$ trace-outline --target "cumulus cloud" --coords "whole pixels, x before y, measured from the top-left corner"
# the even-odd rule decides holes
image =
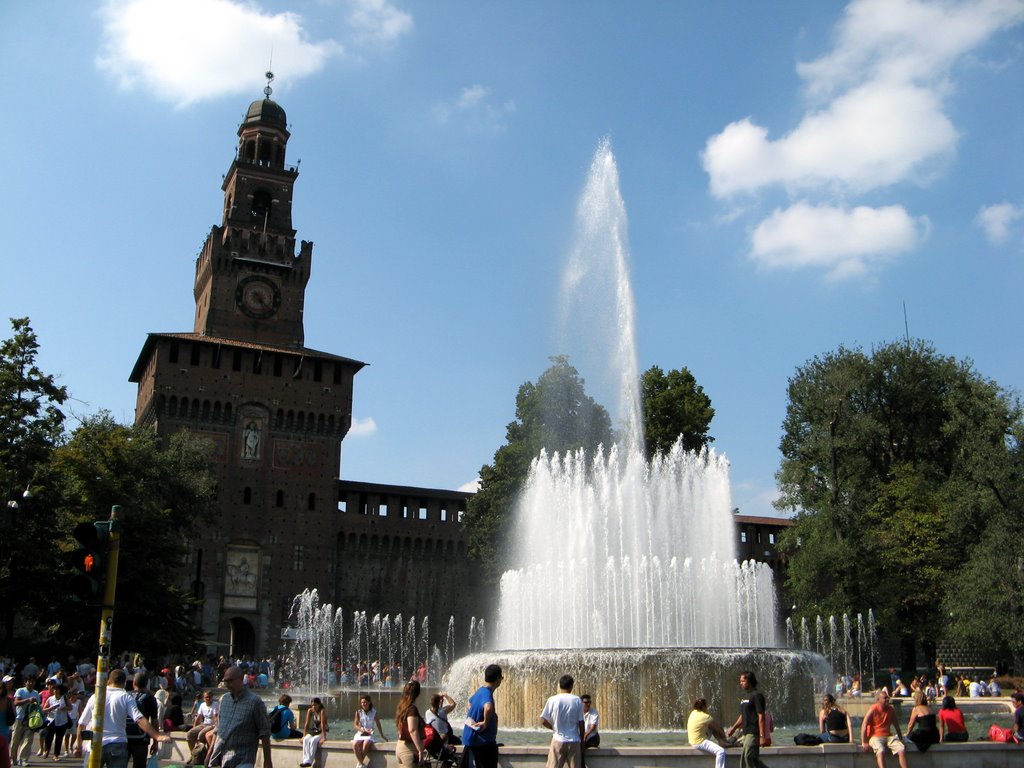
[[[798,65],[807,98],[807,109],[795,127],[776,138],[749,116],[731,123],[707,141],[701,157],[712,195],[724,201],[778,187],[793,195],[843,199],[905,183],[925,184],[940,172],[954,152],[960,135],[945,112],[952,67],[998,32],[1024,22],[1024,0],[952,0],[946,3],[919,0],[852,0],[837,25],[833,48],[816,60]],[[911,249],[921,240],[927,218],[914,219],[900,206],[846,209],[802,203],[784,211],[777,211],[753,230],[752,256],[762,264],[781,267],[824,266],[834,278],[863,273],[872,261]],[[819,236],[830,232],[856,235],[856,241],[815,244],[794,228],[803,223]]]
[[[901,205],[881,208],[857,207],[850,210],[826,205],[816,206],[801,202],[786,209],[777,209],[756,227],[752,235],[752,259],[769,268],[787,268],[816,267],[826,269],[830,278],[836,279],[864,274],[872,263],[912,249],[926,237],[930,228],[927,217],[913,219]]]
[[[1024,205],[1020,206],[1006,202],[983,207],[979,212],[975,221],[984,231],[990,243],[997,245],[1003,244],[1010,238],[1014,224],[1019,221],[1024,220]]]
[[[475,493],[479,491],[481,483],[479,476],[477,478],[459,486],[457,490],[461,492],[468,492]]]
[[[836,43],[829,53],[815,61],[798,65],[798,72],[807,82],[810,96],[825,96],[860,82],[938,83],[957,59],[976,48],[998,31],[1024,21],[1024,5],[1018,0],[968,0],[957,2],[926,2],[922,0],[860,0],[849,3],[837,28]]]
[[[496,105],[491,97],[491,89],[481,84],[475,84],[463,88],[455,98],[436,104],[433,109],[434,118],[442,125],[457,124],[472,132],[503,132],[506,128],[506,118],[517,110],[514,100],[508,100]]]
[[[927,169],[927,164],[954,150],[958,133],[943,113],[937,95],[927,89],[904,84],[873,85],[856,88],[836,99],[826,108],[806,115],[797,128],[779,140],[769,140],[767,130],[746,119],[735,122],[708,140],[703,157],[704,166],[710,177],[712,193],[721,199],[737,193],[754,192],[773,183],[799,189],[839,186],[858,193],[906,180]]]
[[[349,0],[348,24],[356,33],[357,39],[364,43],[386,46],[394,44],[398,39],[411,32],[413,25],[413,16],[400,10],[386,0]]]
[[[347,436],[356,438],[365,437],[375,434],[378,428],[375,420],[371,417],[360,418],[353,416],[351,426]]]
[[[332,40],[313,42],[307,39],[301,17],[292,13],[267,14],[260,11],[251,4],[226,0],[109,0],[100,10],[105,40],[96,65],[115,78],[121,87],[145,89],[156,96],[181,106],[229,94],[258,93],[264,82],[262,76],[273,54],[273,65],[280,72],[286,72],[290,81],[321,71],[330,57],[343,53],[341,44]]]

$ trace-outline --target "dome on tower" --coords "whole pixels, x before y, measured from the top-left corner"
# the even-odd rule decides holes
[[[286,113],[280,105],[268,98],[253,101],[249,107],[243,124],[262,123],[273,125],[281,128],[286,129],[287,125]]]

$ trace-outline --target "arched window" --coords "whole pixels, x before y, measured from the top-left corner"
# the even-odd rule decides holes
[[[270,192],[264,189],[257,189],[254,194],[251,205],[251,217],[254,224],[261,225],[269,218],[272,205],[272,200]]]

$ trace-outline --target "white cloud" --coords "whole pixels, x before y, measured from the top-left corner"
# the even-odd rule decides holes
[[[457,491],[475,493],[479,491],[481,481],[479,477],[469,482],[463,484],[458,487]]]
[[[462,88],[458,96],[453,99],[437,104],[433,107],[434,118],[442,125],[457,124],[472,132],[503,132],[506,128],[506,118],[517,110],[514,100],[507,100],[500,104],[493,104],[491,97],[491,88],[480,84],[476,84]]]
[[[937,96],[929,90],[909,85],[872,84],[846,92],[823,110],[806,115],[797,129],[777,141],[768,140],[767,130],[746,119],[733,123],[708,140],[703,156],[704,166],[710,177],[712,194],[721,198],[775,184],[801,189],[839,185],[856,193],[904,181],[925,170],[928,163],[953,150],[958,134],[943,113]]]
[[[1005,202],[984,207],[980,210],[976,218],[976,222],[984,231],[991,244],[998,245],[1004,243],[1010,238],[1012,226],[1018,221],[1024,220],[1024,207]]]
[[[391,45],[403,36],[411,32],[413,25],[413,16],[398,9],[386,0],[349,0],[349,9],[348,22],[361,42],[385,46]]]
[[[796,126],[776,139],[750,116],[736,121],[708,139],[701,157],[713,196],[726,201],[777,186],[805,201],[815,196],[827,200],[842,199],[904,183],[925,184],[940,172],[954,153],[960,135],[945,112],[945,100],[952,91],[950,76],[954,65],[997,33],[1024,22],[1024,0],[949,0],[941,3],[916,0],[851,0],[837,25],[833,48],[815,61],[798,65],[809,104]],[[863,274],[872,263],[916,247],[927,231],[927,217],[912,218],[901,206],[842,208],[801,202],[784,211],[777,210],[753,229],[751,257],[769,267],[823,266],[833,278]]]
[[[375,434],[378,428],[375,420],[371,417],[359,418],[353,416],[351,426],[348,433],[348,437],[356,438],[365,437]]]
[[[980,45],[996,32],[1024,21],[1024,4],[1017,0],[967,0],[963,2],[924,2],[920,0],[858,0],[849,4],[837,28],[836,43],[832,51],[815,61],[798,65],[798,72],[807,82],[810,95],[821,97],[861,82],[927,83],[939,80],[958,58]]]
[[[315,43],[306,39],[301,17],[292,13],[265,14],[248,3],[223,0],[109,0],[100,12],[104,27],[104,44],[96,66],[114,77],[123,88],[144,88],[156,96],[181,106],[229,94],[258,93],[265,82],[262,76],[273,56],[273,67],[292,81],[320,71],[328,59],[343,52],[342,46],[331,39]]]
[[[926,216],[914,220],[901,205],[880,208],[856,207],[851,210],[828,206],[814,206],[801,202],[784,210],[778,209],[756,227],[752,235],[752,258],[762,265],[771,268],[786,268],[817,267],[827,270],[830,278],[837,279],[865,274],[870,264],[912,249],[927,236],[930,226]]]

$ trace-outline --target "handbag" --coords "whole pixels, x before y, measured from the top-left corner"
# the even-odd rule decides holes
[[[46,722],[39,704],[33,701],[29,704],[29,708],[26,720],[29,729],[33,731],[40,730]]]

